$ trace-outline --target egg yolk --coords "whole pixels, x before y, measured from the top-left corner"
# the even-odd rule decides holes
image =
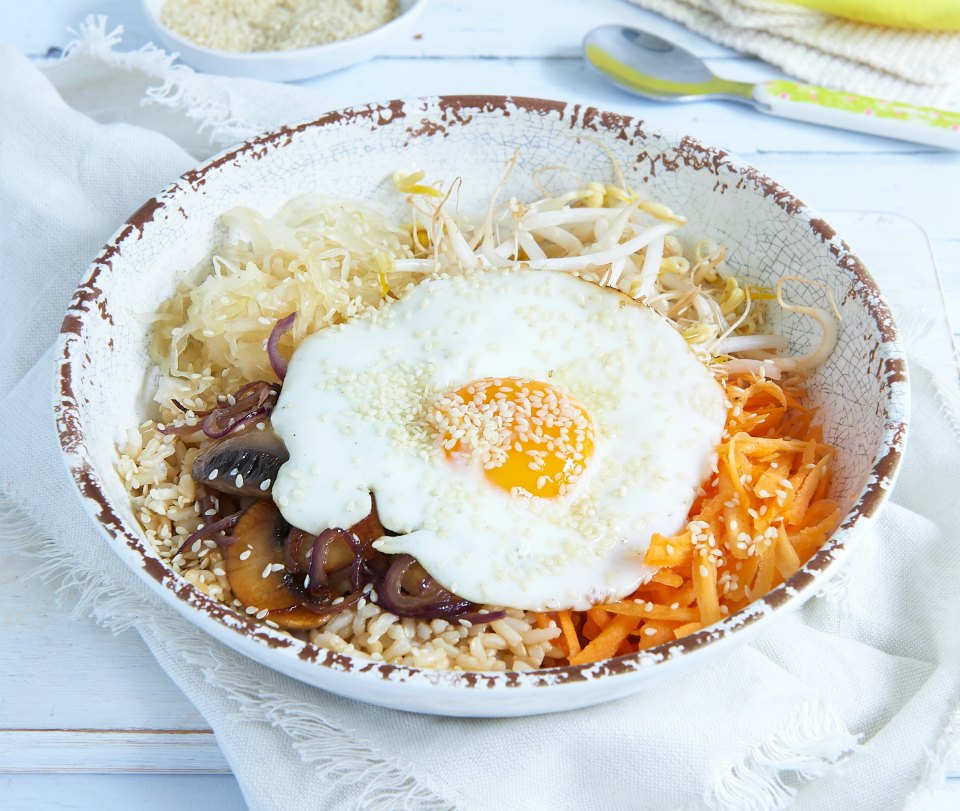
[[[551,384],[524,378],[481,378],[439,397],[433,407],[430,420],[439,433],[442,446],[449,459],[481,464],[487,480],[511,494],[527,494],[542,498],[553,498],[564,495],[584,472],[594,450],[595,429],[592,420],[582,404]]]

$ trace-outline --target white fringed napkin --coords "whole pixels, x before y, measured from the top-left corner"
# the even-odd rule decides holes
[[[957,421],[949,383],[940,383],[919,363],[914,365],[914,425],[910,451],[897,489],[839,586],[766,632],[758,642],[636,698],[574,713],[525,719],[474,721],[417,716],[367,706],[311,689],[243,658],[205,636],[161,604],[114,555],[85,515],[61,464],[50,407],[53,366],[49,347],[78,276],[115,228],[140,202],[194,163],[191,157],[215,150],[196,135],[201,123],[225,139],[319,112],[322,103],[311,92],[196,76],[152,51],[118,55],[101,27],[89,25],[68,60],[40,71],[12,49],[0,49],[0,247],[5,317],[0,323],[4,360],[0,376],[0,492],[3,541],[44,559],[43,569],[69,600],[113,629],[133,628],[212,726],[253,811],[304,809],[639,809],[694,808],[807,809],[918,807],[938,787],[960,731],[960,539],[957,535]],[[98,124],[63,101],[75,106],[117,123]],[[146,86],[157,86],[147,107],[138,106]]]

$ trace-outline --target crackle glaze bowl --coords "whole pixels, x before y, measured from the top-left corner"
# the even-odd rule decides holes
[[[638,119],[562,102],[510,97],[443,97],[376,104],[326,114],[315,120],[266,134],[223,153],[187,173],[132,214],[87,270],[63,321],[56,384],[56,418],[66,463],[89,513],[107,542],[162,600],[215,639],[276,670],[334,693],[381,705],[418,712],[468,716],[512,716],[574,709],[636,693],[748,640],[812,596],[830,578],[892,485],[905,442],[908,389],[904,356],[892,317],[869,274],[830,225],[780,185],[719,149],[707,147],[690,138],[663,134]],[[425,168],[431,177],[463,177],[461,207],[484,208],[501,176],[502,164],[518,148],[520,158],[506,191],[522,199],[537,196],[529,174],[536,167],[562,164],[588,179],[612,179],[610,153],[617,159],[630,186],[642,186],[689,219],[678,235],[685,240],[708,235],[727,246],[727,265],[755,283],[769,285],[788,272],[828,284],[843,315],[839,346],[808,382],[809,396],[824,422],[825,439],[838,448],[832,494],[848,509],[840,527],[808,563],[785,583],[741,611],[702,631],[650,650],[588,665],[505,673],[435,671],[385,664],[326,651],[270,628],[205,596],[163,564],[141,532],[116,469],[116,446],[126,430],[149,416],[151,366],[148,356],[149,326],[140,318],[173,293],[176,276],[206,259],[218,234],[218,217],[238,204],[272,213],[294,194],[320,189],[400,207],[389,177],[398,169]],[[818,341],[817,327],[800,315],[785,313],[772,324],[790,339],[792,352],[805,352]],[[822,290],[801,287],[793,294],[804,304],[822,304]]]

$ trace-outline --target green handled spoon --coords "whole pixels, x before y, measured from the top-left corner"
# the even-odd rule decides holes
[[[605,25],[589,31],[583,42],[584,55],[589,65],[617,86],[633,94],[660,101],[693,101],[711,98],[727,99],[749,104],[762,112],[786,118],[925,144],[960,151],[960,113],[868,97],[785,80],[771,80],[755,84],[728,80],[715,76],[700,58],[664,39],[633,28],[617,25]]]

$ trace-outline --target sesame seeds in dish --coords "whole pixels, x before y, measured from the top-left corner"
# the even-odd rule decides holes
[[[675,640],[737,611],[791,575],[830,536],[841,514],[830,488],[831,452],[803,398],[802,377],[828,355],[838,335],[833,312],[801,308],[821,326],[822,343],[807,356],[786,356],[784,339],[766,329],[766,307],[796,308],[783,298],[783,285],[807,283],[788,275],[773,289],[755,287],[725,265],[722,245],[677,238],[684,217],[623,182],[614,178],[550,192],[535,200],[493,198],[485,215],[469,222],[455,207],[455,183],[425,182],[423,173],[396,176],[397,193],[408,201],[407,217],[393,219],[361,203],[307,196],[295,198],[271,218],[246,209],[227,212],[228,246],[192,275],[154,317],[154,355],[162,375],[156,396],[158,417],[131,431],[118,465],[148,538],[171,568],[213,599],[327,649],[415,667],[470,670],[520,670],[590,662]]]
[[[296,50],[355,37],[373,30],[389,22],[399,14],[397,0],[165,0],[160,9],[160,21],[173,31],[195,44],[211,49],[235,53]]]

